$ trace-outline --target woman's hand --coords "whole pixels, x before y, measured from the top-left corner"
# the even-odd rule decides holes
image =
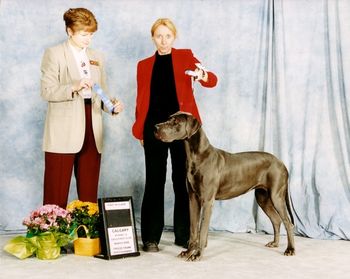
[[[196,76],[195,75],[195,80],[198,81],[203,80],[205,82],[209,81],[208,80],[208,74],[205,70],[198,68],[196,68],[194,72],[195,72]]]
[[[192,77],[194,81],[199,81],[204,80],[202,81],[207,82],[208,80],[208,74],[206,69],[199,63],[195,63],[196,67],[197,68],[193,71],[189,70],[184,71],[186,72],[184,73]]]
[[[83,89],[87,89],[92,87],[94,83],[93,83],[92,79],[82,78],[84,79],[78,80],[80,81],[75,81],[72,86],[72,91],[74,92],[78,92],[82,90]]]
[[[116,98],[112,98],[114,99],[111,99],[112,104],[114,105],[113,112],[111,113],[116,114],[117,114],[123,111],[124,108],[122,103],[118,100]]]

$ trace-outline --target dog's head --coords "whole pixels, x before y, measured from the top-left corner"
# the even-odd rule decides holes
[[[201,126],[198,120],[190,113],[180,111],[172,115],[171,115],[167,121],[155,125],[156,130],[155,133],[155,137],[160,140],[164,142],[171,142],[175,140],[181,140],[188,139],[198,131]]]

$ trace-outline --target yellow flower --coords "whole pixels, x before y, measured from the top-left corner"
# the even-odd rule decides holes
[[[91,216],[97,214],[98,214],[98,207],[96,203],[89,203],[88,206],[88,214]]]
[[[87,212],[89,215],[90,216],[97,214],[99,212],[97,203],[87,202],[83,202],[79,200],[73,200],[72,202],[68,204],[67,209],[68,211],[72,212],[75,210],[79,210],[86,211],[86,207],[88,211]]]
[[[73,200],[72,202],[67,205],[67,210],[71,212],[75,209],[80,207],[80,203],[81,204],[83,203],[79,200]]]
[[[75,230],[79,237],[89,237],[94,238],[98,237],[99,233],[98,226],[99,211],[97,203],[89,202],[84,202],[79,200],[75,200],[68,204],[67,209],[72,215],[72,221],[76,229]],[[77,229],[82,225],[87,226],[87,230],[85,232],[85,236]]]

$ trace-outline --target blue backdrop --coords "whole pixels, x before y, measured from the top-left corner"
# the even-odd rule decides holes
[[[70,0],[53,1],[43,0],[0,0],[0,110],[2,120],[0,124],[0,233],[23,230],[22,219],[42,203],[43,157],[41,146],[46,104],[40,97],[40,64],[44,49],[67,39],[62,15],[70,7],[85,7],[93,11],[99,23],[99,29],[94,38],[92,47],[102,51],[106,54],[109,91],[124,102],[125,111],[115,119],[105,115],[105,145],[102,163],[99,197],[132,195],[138,227],[144,184],[144,163],[142,146],[131,135],[136,94],[136,61],[151,55],[155,50],[150,35],[150,26],[158,17],[170,17],[177,25],[179,36],[175,44],[175,48],[191,48],[199,60],[219,77],[219,83],[213,90],[195,86],[196,97],[206,133],[213,145],[228,151],[264,150],[273,153],[284,161],[290,172],[290,193],[297,234],[317,238],[350,239],[350,219],[347,215],[350,210],[350,114],[349,110],[350,62],[350,0],[175,0],[171,1],[153,0]],[[210,229],[236,232],[259,231],[272,232],[272,227],[266,216],[255,205],[253,192],[232,200],[215,203]],[[173,195],[169,173],[166,188],[166,223],[171,229],[172,221]],[[76,199],[74,178],[69,199]]]

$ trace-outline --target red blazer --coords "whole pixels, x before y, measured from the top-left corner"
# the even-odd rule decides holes
[[[190,49],[175,49],[173,48],[171,53],[172,59],[175,82],[176,92],[180,110],[181,111],[190,113],[200,121],[201,121],[193,93],[191,77],[185,74],[185,70],[195,70],[196,68],[195,63],[200,63],[194,56]],[[139,62],[137,66],[137,91],[135,119],[135,123],[133,124],[132,131],[133,135],[138,139],[143,140],[143,130],[145,121],[149,107],[150,95],[150,89],[153,66],[155,61],[155,53],[154,55]],[[208,82],[199,81],[202,86],[207,87],[214,87],[217,82],[217,78],[215,74],[211,72],[208,72]]]

